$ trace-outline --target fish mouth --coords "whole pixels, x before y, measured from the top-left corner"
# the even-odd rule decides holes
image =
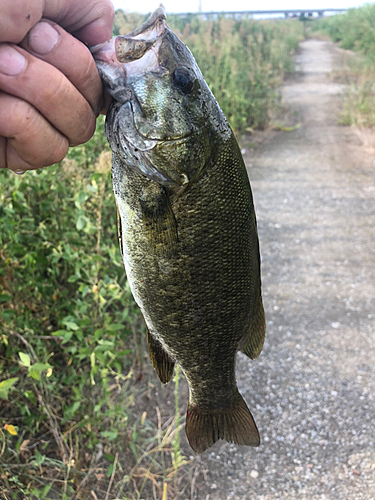
[[[169,141],[182,139],[192,133],[187,129],[177,136],[173,136],[173,131],[154,125],[144,117],[141,104],[132,87],[132,82],[143,75],[150,73],[162,75],[166,70],[160,65],[159,56],[159,50],[166,36],[170,30],[167,25],[164,8],[160,7],[140,26],[125,36],[118,36],[104,43],[91,47],[91,52],[94,57],[100,76],[108,93],[118,102],[125,104],[130,101],[134,119],[129,122],[132,126],[123,128],[132,132],[132,137],[136,137],[136,130],[139,136],[139,140]],[[127,106],[123,111],[128,113],[130,119],[130,111]]]
[[[164,8],[160,7],[140,26],[125,36],[120,35],[108,41],[92,47],[91,46],[90,50],[95,60],[100,75],[109,94],[117,101],[124,103],[132,99],[133,95],[131,89],[127,88],[127,81],[133,76],[140,76],[149,72],[156,71],[160,69],[158,54],[159,49],[166,33],[169,29],[166,23],[166,17]]]
[[[142,110],[142,102],[133,89],[135,81],[152,72],[159,77],[163,78],[167,70],[159,61],[159,50],[171,31],[167,26],[164,8],[160,7],[141,26],[124,36],[118,36],[108,41],[90,48],[98,69],[101,78],[107,91],[114,98],[107,114],[106,127],[106,135],[113,151],[115,151],[124,159],[127,166],[140,174],[165,186],[181,185],[186,183],[186,175],[181,172],[167,173],[163,168],[154,166],[150,152],[159,145],[187,142],[196,129],[186,128],[175,135],[173,130],[149,120]]]

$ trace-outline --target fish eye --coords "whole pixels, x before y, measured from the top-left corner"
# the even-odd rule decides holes
[[[190,93],[193,89],[196,78],[194,74],[185,67],[177,67],[172,74],[172,79],[175,85],[185,94]]]

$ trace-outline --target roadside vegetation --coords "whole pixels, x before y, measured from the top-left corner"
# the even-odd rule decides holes
[[[365,127],[371,128],[375,127],[375,20],[375,4],[367,4],[362,7],[350,9],[345,13],[321,19],[314,24],[312,31],[327,35],[342,48],[350,52],[344,55],[342,68],[336,77],[348,86],[344,96],[343,107],[340,116],[340,123],[347,125],[355,125],[360,128]]]
[[[143,321],[131,295],[122,264],[117,238],[116,210],[111,186],[110,153],[104,137],[104,118],[100,117],[95,135],[88,144],[71,149],[66,159],[57,166],[19,176],[7,171],[0,171],[0,499],[18,499],[163,499],[192,498],[196,479],[195,466],[182,452],[179,435],[184,422],[184,408],[180,408],[178,397],[179,371],[174,376],[174,405],[164,408],[155,396],[160,385],[149,364]],[[240,134],[249,129],[266,127],[280,103],[278,89],[285,75],[293,72],[293,55],[302,37],[303,25],[297,21],[263,21],[220,19],[213,21],[172,18],[168,22],[191,48],[208,82],[235,130]],[[120,13],[116,15],[115,34],[129,32],[143,21],[143,16]]]

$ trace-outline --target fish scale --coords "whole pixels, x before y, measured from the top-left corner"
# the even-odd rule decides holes
[[[241,350],[251,358],[258,356],[262,348],[265,332],[265,321],[261,295],[260,260],[256,221],[251,190],[245,166],[236,139],[214,97],[208,88],[189,50],[167,27],[163,11],[159,9],[137,30],[123,38],[125,61],[117,60],[124,72],[122,84],[118,68],[113,73],[127,92],[109,85],[108,89],[115,96],[131,96],[131,105],[114,100],[107,115],[106,134],[113,152],[112,178],[120,223],[119,228],[124,264],[133,295],[143,314],[147,327],[151,361],[161,381],[165,383],[170,380],[175,362],[181,366],[189,385],[189,400],[186,424],[186,431],[191,447],[200,454],[219,439],[250,446],[259,446],[259,434],[251,414],[238,390],[235,375],[236,351]],[[147,71],[147,43],[142,46],[136,68],[126,61],[132,58],[126,51],[135,45],[133,38],[156,32],[156,25],[159,35],[151,40],[158,60],[152,59],[153,68]],[[93,51],[100,72],[106,71],[106,53],[114,60],[113,47],[121,47],[122,39],[117,37],[115,43],[104,45]],[[145,143],[145,137],[155,142],[141,152],[134,144]],[[134,123],[123,122],[122,115]],[[123,105],[128,112],[121,115]],[[109,75],[102,75],[105,83]]]

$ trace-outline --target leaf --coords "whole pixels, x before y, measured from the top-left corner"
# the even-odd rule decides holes
[[[73,335],[73,332],[68,330],[59,330],[51,334],[54,336],[63,337],[62,344],[64,344],[70,340]]]
[[[79,329],[79,327],[75,322],[69,321],[65,321],[63,322],[67,328],[74,331]]]
[[[40,380],[40,375],[43,371],[47,371],[48,369],[52,369],[51,365],[47,363],[43,363],[37,362],[29,367],[29,376],[30,376],[36,380]]]
[[[85,227],[87,222],[87,218],[83,216],[79,216],[77,222],[76,221],[76,226],[77,230],[81,230]]]
[[[37,465],[40,466],[44,461],[46,457],[40,453],[36,448],[35,451],[35,457],[34,459]]]
[[[30,400],[32,404],[36,405],[37,403],[37,399],[35,395],[32,391],[28,390],[24,392],[25,397],[26,397]]]
[[[4,427],[4,429],[8,431],[12,436],[16,436],[18,435],[17,431],[14,426],[9,424],[5,424]]]
[[[41,495],[42,493],[42,497],[40,498],[46,498],[46,496],[49,492],[52,486],[52,483],[48,484],[43,488]]]
[[[7,302],[11,300],[11,296],[6,294],[0,294],[0,303],[3,302]]]
[[[81,208],[82,205],[86,202],[90,195],[84,191],[80,191],[76,196],[75,205],[77,208]]]
[[[21,364],[26,367],[30,367],[31,363],[30,357],[27,353],[19,352],[19,356],[21,361]]]
[[[15,312],[12,310],[6,310],[1,313],[1,316],[6,323],[7,323],[11,322],[15,315]]]
[[[64,410],[64,419],[67,420],[68,420],[72,419],[78,410],[80,406],[80,401],[76,401],[70,406]]]
[[[106,476],[109,478],[112,474],[114,468],[114,464],[113,463],[111,464],[110,465],[107,471]]]
[[[110,331],[118,331],[124,329],[124,325],[122,324],[112,323],[107,326],[107,330]]]
[[[0,384],[0,398],[6,399],[7,401],[8,397],[8,393],[9,391],[14,385],[18,380],[18,377],[14,377],[3,381]]]
[[[109,441],[116,439],[118,436],[118,430],[114,430],[116,431],[102,431],[101,434],[102,437],[106,437],[110,440]]]

